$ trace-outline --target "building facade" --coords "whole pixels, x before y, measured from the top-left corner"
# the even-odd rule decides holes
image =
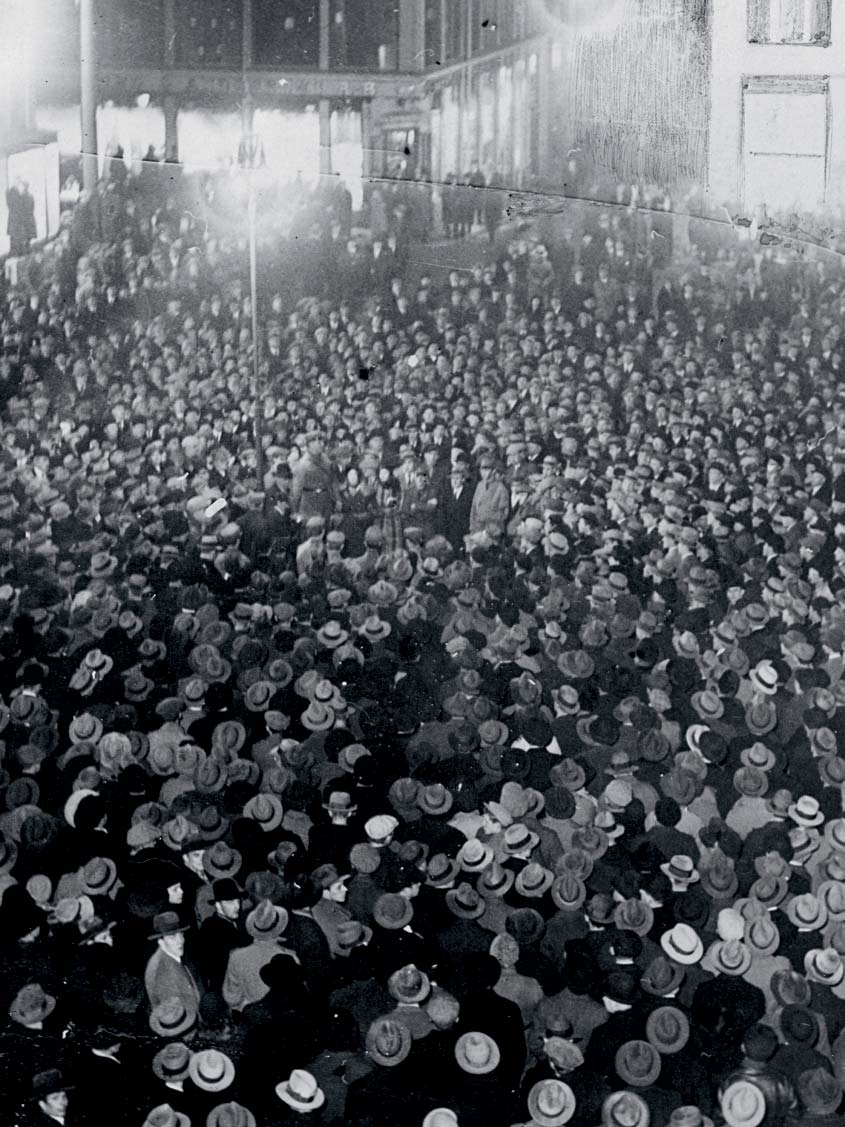
[[[747,210],[764,201],[772,209],[814,210],[822,205],[837,207],[845,203],[845,5],[829,0],[712,0],[712,45],[710,67],[709,187],[713,200],[739,201]]]
[[[140,158],[151,147],[190,167],[219,167],[232,159],[243,132],[260,131],[269,162],[308,175],[335,173],[346,176],[410,175],[435,178],[483,163],[511,181],[539,175],[548,160],[548,135],[554,131],[551,112],[538,118],[535,109],[544,89],[550,90],[561,61],[544,29],[544,5],[533,0],[94,0],[99,6],[96,23],[98,146],[101,159],[119,146],[128,157]],[[57,130],[67,155],[80,150],[76,8],[64,0],[44,0],[45,18],[39,46],[46,77],[38,84],[38,124]]]
[[[480,168],[514,187],[548,186],[566,190],[575,155],[624,182],[645,181],[664,186],[707,184],[711,200],[748,208],[765,199],[775,207],[840,202],[845,186],[845,131],[837,127],[845,109],[845,5],[828,0],[94,0],[99,6],[97,29],[98,146],[101,158],[119,145],[129,160],[152,148],[196,169],[230,164],[244,132],[260,132],[269,164],[283,176],[337,174],[352,182],[376,176],[411,176],[436,182]],[[75,6],[66,0],[44,0],[42,57],[51,61],[38,93],[37,124],[57,131],[66,153],[80,151]]]

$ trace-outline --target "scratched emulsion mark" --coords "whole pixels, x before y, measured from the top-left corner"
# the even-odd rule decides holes
[[[624,181],[653,182],[668,187],[683,181],[706,182],[709,48],[707,0],[619,0],[618,19],[574,30],[572,65],[565,70],[568,77],[568,104],[572,107],[574,143],[589,151],[596,164]]]

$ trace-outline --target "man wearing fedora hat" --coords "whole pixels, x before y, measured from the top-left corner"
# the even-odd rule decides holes
[[[839,1122],[845,986],[845,821],[842,816],[845,456],[840,453],[842,284],[824,264],[762,262],[761,280],[743,272],[742,230],[731,232],[712,267],[694,250],[688,280],[659,287],[656,318],[642,313],[640,266],[629,261],[637,208],[587,216],[583,243],[569,229],[556,234],[559,295],[531,225],[515,233],[496,269],[455,270],[437,295],[425,281],[413,302],[398,278],[378,311],[364,291],[324,303],[304,294],[306,269],[266,303],[274,391],[264,401],[266,475],[251,449],[243,360],[250,346],[233,242],[198,238],[177,196],[155,218],[155,254],[133,257],[107,234],[150,225],[146,195],[107,191],[101,245],[89,255],[81,207],[79,282],[92,295],[73,310],[74,277],[30,270],[4,303],[5,471],[0,508],[0,741],[0,958],[11,999],[0,1094],[44,1119],[29,1090],[30,1076],[58,1066],[77,1086],[67,1117],[172,1127],[234,1127],[340,1118],[352,1127],[582,1122],[588,1127],[766,1127],[785,1118],[778,1069],[799,1089],[788,1118]],[[396,465],[435,467],[448,440],[454,468],[478,463],[481,476],[404,486],[405,534],[394,514],[336,513],[334,478],[359,459],[374,501]],[[154,1033],[170,1050],[153,1065],[159,1088],[136,1101],[121,1053]],[[117,966],[143,972],[151,931],[158,944],[144,983],[115,983]],[[350,1009],[350,1036],[323,1029],[328,1003]],[[97,263],[104,254],[122,293],[99,295]],[[328,442],[346,451],[322,483],[319,447]],[[369,1069],[347,1111],[332,1095]],[[331,248],[341,280],[355,275],[342,244]],[[203,973],[201,983],[185,960],[183,927]],[[791,284],[810,296],[787,314],[784,299]],[[120,1053],[98,1035],[118,1025]],[[529,1073],[523,1028],[533,1016]],[[245,896],[256,905],[241,936]]]
[[[164,911],[154,917],[152,938],[156,943],[156,949],[149,958],[144,972],[144,982],[150,1005],[155,1006],[171,998],[178,998],[185,1004],[186,1008],[196,1010],[200,999],[199,977],[185,958],[185,934],[187,927],[181,924],[178,914],[173,911]]]
[[[309,853],[316,863],[330,863],[341,867],[348,862],[349,852],[356,842],[361,841],[362,827],[356,817],[358,808],[352,796],[351,786],[345,790],[340,779],[336,781],[323,804],[323,808],[327,818],[327,822],[317,822],[312,828],[309,835]]]
[[[320,1126],[329,1122],[326,1113],[326,1096],[315,1077],[304,1069],[296,1068],[282,1081],[275,1086],[276,1105],[272,1113],[272,1121],[282,1126],[316,1124]]]
[[[741,1066],[725,1076],[720,1086],[723,1114],[728,1118],[726,1111],[726,1094],[739,1091],[741,1085],[751,1085],[762,1094],[767,1116],[774,1123],[784,1123],[789,1115],[798,1109],[797,1093],[794,1085],[787,1075],[774,1066],[773,1061],[778,1045],[778,1037],[768,1025],[755,1024],[748,1027],[742,1042],[744,1057]]]
[[[317,923],[325,937],[332,955],[339,955],[341,951],[338,934],[338,928],[352,920],[352,913],[344,906],[348,895],[347,882],[351,873],[340,873],[332,863],[319,865],[311,874],[310,879],[314,896],[318,898],[312,903],[310,911],[312,919]]]
[[[245,929],[251,941],[249,945],[235,947],[229,955],[222,990],[225,1000],[232,1009],[240,1011],[264,998],[269,989],[261,977],[262,968],[278,956],[282,955],[296,962],[295,954],[282,938],[288,926],[289,914],[287,910],[264,899],[247,915]]]
[[[74,1079],[80,1111],[79,1122],[87,1122],[93,1110],[104,1097],[114,1100],[116,1105],[115,1117],[119,1123],[137,1122],[148,1105],[142,1095],[148,1087],[146,1072],[147,1064],[142,1055],[132,1044],[124,1042],[120,1031],[103,1024],[85,1030],[84,1037],[85,1047],[74,1062]]]
[[[841,1117],[843,1094],[843,1087],[839,1078],[831,1075],[826,1067],[820,1065],[805,1070],[798,1076],[797,1087],[801,1106],[803,1110],[802,1123],[809,1127],[822,1127],[826,1124],[832,1126],[836,1119]]]
[[[74,1123],[83,1121],[80,1115],[81,1108],[75,1103],[76,1095],[73,1084],[69,1083],[58,1068],[49,1068],[34,1074],[31,1083],[31,1098],[25,1110],[25,1122],[32,1125],[40,1124],[44,1127],[53,1127],[57,1124],[61,1127],[73,1127]]]
[[[192,1053],[185,1041],[166,1041],[152,1059],[152,1074],[161,1085],[148,1085],[149,1102],[157,1106],[165,1102],[173,1107],[175,1111],[186,1114],[191,1110],[190,1094],[185,1090],[188,1083]]]

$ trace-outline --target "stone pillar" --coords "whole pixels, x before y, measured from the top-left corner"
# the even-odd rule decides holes
[[[254,121],[254,102],[247,86],[244,91],[243,97],[241,103],[241,130],[243,138],[251,136],[254,131],[253,123]]]
[[[164,7],[164,59],[165,67],[170,68],[174,67],[175,55],[176,23],[175,20],[175,0],[165,0]]]
[[[331,18],[330,5],[330,0],[320,0],[319,7],[319,43],[318,66],[321,71],[329,71],[330,61],[330,22]]]
[[[242,66],[245,71],[250,70],[253,65],[253,7],[252,0],[243,0],[242,59]]]
[[[362,175],[364,179],[373,176],[373,152],[374,148],[373,137],[373,118],[372,103],[370,99],[363,99],[361,103],[362,161]]]
[[[457,94],[458,107],[457,120],[457,140],[456,149],[457,153],[455,173],[460,181],[463,170],[464,115],[466,107],[465,86],[465,76],[462,72],[458,77],[456,85],[453,89]]]
[[[399,0],[399,70],[405,72],[420,71],[424,69],[425,27],[425,0]]]
[[[241,131],[243,137],[249,137],[253,132],[254,107],[249,82],[248,74],[253,64],[253,9],[252,0],[243,0],[242,14],[243,18],[241,52],[241,63],[243,78],[243,91],[241,103]]]
[[[517,116],[517,99],[516,95],[517,85],[517,59],[515,55],[511,59],[511,91],[510,114],[510,135],[511,141],[509,151],[509,167],[504,181],[517,187],[521,187],[521,172],[517,168],[514,154],[517,131],[521,126]]]
[[[498,164],[499,140],[499,97],[500,93],[499,70],[497,66],[492,73],[493,103],[493,129],[492,152],[491,168],[484,171],[487,173],[497,170]]]
[[[537,53],[538,125],[538,162],[537,171],[542,181],[547,183],[553,174],[550,143],[551,125],[551,101],[552,67],[551,40],[548,35],[543,41]]]
[[[178,150],[178,129],[177,125],[178,115],[178,104],[175,96],[169,94],[164,97],[163,104],[165,123],[165,159],[170,162],[178,162],[179,157]]]
[[[80,0],[80,75],[81,147],[83,186],[86,191],[94,191],[98,180],[97,109],[97,72],[94,0]]]
[[[327,98],[321,98],[319,102],[320,163],[320,176],[332,175],[331,135],[331,101]]]
[[[440,65],[446,65],[447,45],[447,0],[441,0],[441,9],[440,26],[441,30],[440,45]]]

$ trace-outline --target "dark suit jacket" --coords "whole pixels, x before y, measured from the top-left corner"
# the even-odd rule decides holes
[[[104,1106],[110,1106],[109,1119],[116,1127],[129,1126],[143,1121],[143,1117],[152,1105],[144,1106],[146,1102],[144,1087],[147,1077],[148,1066],[143,1068],[141,1058],[134,1062],[130,1056],[132,1046],[122,1045],[119,1055],[119,1061],[99,1057],[91,1052],[85,1053],[81,1058],[75,1078],[78,1123],[93,1127],[102,1122],[102,1110]]]
[[[469,480],[465,481],[459,499],[456,500],[450,479],[447,477],[439,490],[436,520],[439,530],[457,550],[462,548],[464,537],[469,533],[470,515],[475,488]]]
[[[216,913],[203,923],[199,931],[198,964],[208,990],[221,993],[230,953],[235,949],[246,945],[247,940],[238,924],[224,919]]]

